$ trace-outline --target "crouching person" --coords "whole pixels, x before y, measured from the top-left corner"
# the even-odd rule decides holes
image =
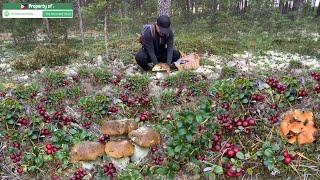
[[[178,60],[181,56],[179,51],[173,49],[174,36],[172,31],[170,27],[171,22],[169,17],[165,15],[161,15],[163,16],[158,17],[156,23],[149,25],[144,25],[142,32],[140,36],[140,43],[142,44],[142,48],[138,51],[135,57],[137,64],[143,68],[146,71],[150,70],[153,66],[161,62],[163,63],[167,63],[170,67],[174,68],[174,62]]]

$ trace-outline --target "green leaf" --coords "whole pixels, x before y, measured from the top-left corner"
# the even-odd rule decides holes
[[[216,175],[214,173],[210,172],[206,172],[205,175],[209,180],[216,180]]]
[[[179,128],[183,126],[182,122],[178,121],[177,124],[178,129]]]
[[[244,154],[241,152],[237,152],[236,155],[237,158],[241,160],[244,160],[245,158]]]
[[[37,139],[38,138],[36,134],[33,134],[30,138],[33,140]]]
[[[250,101],[246,98],[242,100],[242,103],[246,104]]]
[[[69,130],[70,134],[74,135],[75,134],[77,133],[77,130],[76,130],[72,128],[72,129]]]
[[[284,156],[280,155],[282,156],[277,156],[277,160],[280,161],[282,161],[284,158]]]
[[[229,160],[233,163],[231,164],[236,164],[236,160],[233,158],[232,158]]]
[[[39,167],[40,165],[41,167],[43,163],[43,159],[40,157],[36,157],[34,160],[36,165]]]
[[[227,163],[229,160],[230,159],[226,157],[222,157],[221,159],[221,163]]]
[[[237,107],[237,105],[235,104],[233,104],[229,107],[232,109],[236,109]]]
[[[262,152],[261,151],[257,151],[256,154],[258,156],[262,156]]]
[[[215,165],[213,168],[213,172],[216,174],[223,174],[223,168],[221,166]]]
[[[166,127],[166,129],[171,130],[173,128],[171,124],[167,124]]]
[[[295,97],[294,96],[290,96],[289,99],[289,101],[294,101],[295,99]]]
[[[24,158],[26,161],[31,160],[33,158],[32,154],[29,154],[29,153],[25,155]]]
[[[245,95],[246,94],[243,93],[239,94],[239,98],[242,99]]]
[[[165,175],[167,171],[166,170],[165,168],[159,168],[156,170],[157,174]]]
[[[179,153],[181,151],[182,147],[183,146],[179,145],[175,147],[174,151],[177,153]]]
[[[192,142],[192,135],[187,135],[186,138],[188,142]]]
[[[194,120],[194,115],[190,113],[186,116],[187,121],[190,123],[192,123]]]
[[[6,122],[10,125],[13,125],[14,123],[15,122],[11,119]]]
[[[285,92],[285,97],[289,97],[290,96],[290,92],[288,91]]]
[[[181,136],[186,134],[187,133],[185,129],[184,128],[180,128],[178,131],[179,135],[181,135]]]
[[[64,155],[61,151],[59,151],[55,153],[54,156],[56,158],[60,160],[63,160],[65,156]]]
[[[264,150],[263,154],[268,157],[272,157],[273,153],[272,149],[268,148]]]
[[[45,162],[50,161],[52,160],[52,156],[50,155],[44,155],[43,158]]]
[[[284,106],[284,104],[283,103],[279,103],[278,106],[279,108],[283,108]]]
[[[279,144],[273,144],[271,147],[273,151],[277,151],[281,149],[280,148]]]
[[[200,115],[196,115],[196,120],[199,124],[200,123],[203,121],[203,117]]]
[[[253,169],[251,168],[249,168],[246,170],[247,174],[252,175],[253,173]]]

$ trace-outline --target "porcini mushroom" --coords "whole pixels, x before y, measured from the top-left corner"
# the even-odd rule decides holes
[[[159,133],[148,127],[141,127],[137,129],[130,132],[128,136],[132,141],[142,147],[147,148],[155,145],[160,144],[161,138]]]
[[[123,135],[131,132],[132,130],[137,129],[137,124],[132,120],[111,120],[113,121],[108,121],[104,122],[101,128],[101,132],[104,134],[111,136],[114,136]]]
[[[140,162],[141,160],[147,156],[149,151],[150,151],[150,147],[160,144],[161,138],[159,133],[148,127],[141,127],[129,133],[129,137],[135,144],[134,143],[135,148],[134,149],[134,153],[132,157],[131,158],[132,161],[136,163]]]
[[[70,153],[71,157],[71,160],[69,160],[73,163],[79,161],[88,161],[95,160],[98,156],[102,156],[104,154],[105,150],[105,149],[104,145],[98,142],[94,142],[84,141],[73,146]]]
[[[105,151],[106,153],[110,158],[115,167],[119,169],[124,169],[127,165],[128,164],[130,159],[129,158],[133,153],[134,152],[134,148],[132,144],[128,141],[126,140],[122,140],[124,141],[111,141],[105,144]]]
[[[120,142],[114,141],[109,141],[105,146],[105,151],[107,155],[113,158],[119,158],[128,157],[133,154],[133,147],[131,143],[126,140],[122,141],[118,141]]]

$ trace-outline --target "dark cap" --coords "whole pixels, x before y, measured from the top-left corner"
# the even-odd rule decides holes
[[[170,22],[170,17],[166,15],[161,15],[163,16],[159,16],[157,19],[157,24],[159,27],[161,33],[169,34],[171,30],[170,28],[171,20]]]

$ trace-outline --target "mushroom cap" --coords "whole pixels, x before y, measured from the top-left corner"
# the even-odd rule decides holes
[[[157,72],[166,71],[170,71],[170,66],[168,64],[164,63],[160,63],[156,64],[153,68],[152,71]]]
[[[108,121],[104,122],[101,128],[102,133],[108,135],[113,136],[126,134],[130,132],[135,129],[137,129],[137,124],[132,120],[114,120],[112,121]]]
[[[159,144],[160,144],[161,140],[160,134],[156,131],[148,127],[141,127],[137,129],[130,132],[129,134],[129,138],[134,142],[140,146],[146,148]]]
[[[311,122],[313,122],[313,113],[310,111],[306,111],[295,109],[292,113],[295,120],[299,121],[303,123],[306,121]]]
[[[299,134],[304,128],[304,127],[303,123],[299,122],[294,122],[290,124],[289,123],[288,129],[289,127],[289,130],[296,134]]]
[[[105,153],[104,150],[104,145],[98,142],[94,142],[84,141],[73,146],[70,153],[71,157],[71,162],[83,161],[87,161],[94,160],[99,156],[101,156]]]
[[[290,113],[288,113],[284,115],[283,120],[280,124],[280,135],[283,137],[287,135],[290,131],[288,127],[291,120],[292,118],[293,120],[293,115]]]
[[[290,144],[294,144],[297,140],[297,136],[292,136],[292,137],[288,139],[288,141]]]
[[[108,156],[115,158],[119,158],[128,157],[132,155],[134,151],[134,147],[133,146],[129,141],[125,140],[121,141],[111,141],[107,143],[106,143],[105,147],[105,151]]]
[[[315,139],[315,134],[318,130],[314,127],[313,114],[311,111],[305,111],[297,109],[295,109],[295,110],[287,112],[284,116],[279,128],[280,134],[282,137],[286,137],[289,133],[288,142],[292,144],[296,142],[300,145],[312,143]]]
[[[301,133],[297,136],[298,143],[299,145],[308,144],[312,143],[315,139],[315,134],[317,131],[317,129],[312,125],[306,125],[307,129],[306,129]]]

